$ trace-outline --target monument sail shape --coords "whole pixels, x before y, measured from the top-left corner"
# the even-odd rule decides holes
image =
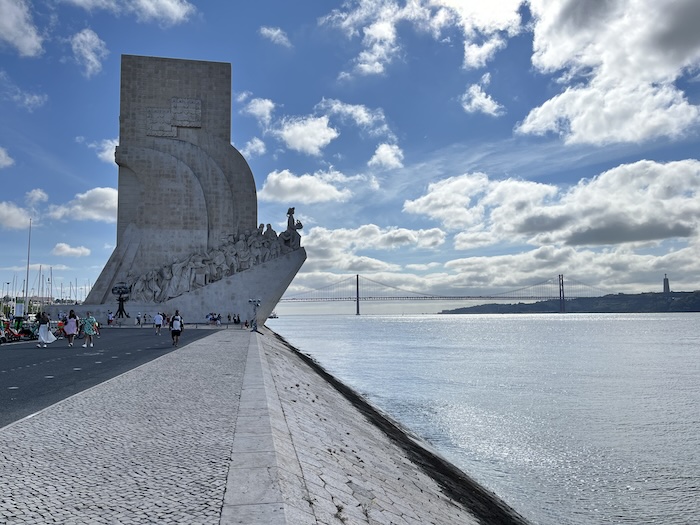
[[[258,321],[264,322],[306,259],[305,250],[299,245],[298,224],[293,218],[294,208],[287,211],[292,227],[278,235],[270,225],[258,224],[255,182],[246,160],[230,143],[231,113],[231,65],[227,63],[122,55],[121,71],[119,143],[114,157],[119,167],[117,242],[113,253],[85,301],[97,314],[115,310],[116,299],[112,289],[129,290],[128,299],[120,292],[120,299],[127,302],[126,311],[152,315],[159,311],[169,313],[178,308],[187,319],[203,318],[208,312],[239,314],[242,319],[252,319],[255,306]]]

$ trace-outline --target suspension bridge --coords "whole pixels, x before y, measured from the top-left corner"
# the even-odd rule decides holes
[[[494,300],[517,301],[536,301],[559,300],[559,312],[565,313],[567,300],[586,297],[598,297],[612,293],[570,278],[564,279],[563,275],[503,292],[486,292],[469,295],[437,295],[408,290],[377,281],[357,274],[357,275],[345,277],[338,281],[317,289],[284,296],[280,302],[293,303],[351,301],[356,302],[356,314],[360,315],[360,303],[366,301],[490,301]]]

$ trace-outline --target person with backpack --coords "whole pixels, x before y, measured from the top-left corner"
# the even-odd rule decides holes
[[[184,328],[184,321],[178,310],[176,310],[175,313],[171,319],[170,324],[171,335],[173,343],[172,344],[177,347],[179,342],[179,338]]]

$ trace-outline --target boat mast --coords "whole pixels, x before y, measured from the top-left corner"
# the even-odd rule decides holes
[[[24,316],[27,316],[29,313],[29,307],[28,302],[29,292],[28,288],[29,284],[29,277],[30,257],[31,237],[31,233],[32,217],[29,220],[29,233],[28,244],[27,259],[25,287],[24,304]]]

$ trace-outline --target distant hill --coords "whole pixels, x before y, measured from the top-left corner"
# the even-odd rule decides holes
[[[700,291],[692,292],[651,293],[637,294],[617,294],[591,298],[579,298],[567,300],[565,304],[567,313],[653,313],[676,312],[700,312]],[[503,304],[486,304],[441,311],[442,314],[472,314],[495,313],[559,313],[559,299],[529,303]]]

